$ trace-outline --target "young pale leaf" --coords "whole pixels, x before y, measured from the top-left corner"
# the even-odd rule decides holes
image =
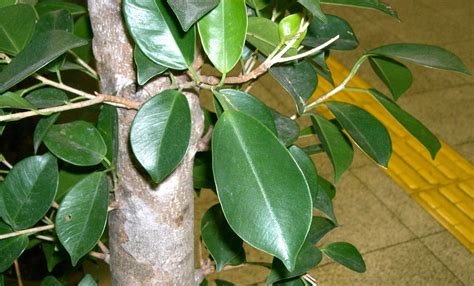
[[[10,92],[8,91],[3,94],[0,95],[0,108],[10,108],[19,109],[36,110],[35,106],[31,104],[31,102],[20,96],[21,95],[17,92]]]
[[[83,121],[76,121],[68,123],[52,125],[43,140],[47,148],[56,156],[65,161],[78,166],[91,166],[96,165],[103,161],[107,152],[107,147],[99,131],[90,123]]]
[[[249,43],[259,50],[260,52],[266,56],[270,55],[279,45],[280,41],[278,29],[278,24],[268,19],[260,17],[248,17],[248,27],[246,39]]]
[[[239,111],[251,116],[258,120],[273,132],[276,133],[276,130],[273,115],[270,108],[253,96],[247,93],[238,90],[232,89],[223,89],[225,90],[215,91],[214,93],[225,111],[231,109]]]
[[[245,251],[242,245],[243,242],[241,238],[237,236],[228,224],[226,220],[219,204],[217,204],[210,208],[204,215],[201,221],[201,234],[203,241],[216,263],[216,271],[218,272],[222,270],[224,266],[228,264],[233,265],[237,265],[245,262]]]
[[[307,240],[309,243],[314,244],[318,243],[322,237],[328,233],[330,231],[335,228],[335,224],[330,220],[322,217],[314,216],[313,217],[309,233],[308,232]]]
[[[365,8],[378,10],[382,12],[398,19],[398,15],[397,14],[389,5],[379,1],[380,0],[362,0],[364,1],[358,0],[321,0],[319,1],[323,4],[329,4],[336,5],[349,6],[361,8]]]
[[[291,46],[294,48],[298,48],[300,44],[306,36],[307,30],[302,33],[298,35],[297,34],[300,29],[303,19],[303,15],[299,13],[293,14],[287,16],[281,20],[278,27],[279,29],[279,36],[280,40],[286,43],[296,37],[296,42]]]
[[[218,5],[219,0],[202,0],[198,1],[180,0],[167,0],[168,5],[169,5],[175,14],[179,21],[184,31],[188,31],[190,27],[194,24],[201,18]]]
[[[289,146],[298,139],[299,133],[299,127],[296,121],[277,112],[278,111],[271,110],[273,116],[274,122],[276,129],[276,133],[279,138],[285,146]]]
[[[64,91],[54,88],[42,88],[31,92],[27,95],[25,97],[34,107],[39,108],[46,108],[56,106],[64,105],[68,101],[68,97]]]
[[[110,163],[111,162],[113,166],[116,166],[116,163],[118,155],[118,138],[119,134],[118,117],[118,112],[114,106],[107,105],[103,105],[98,118],[97,127],[103,139],[107,149],[106,157]]]
[[[418,120],[402,109],[394,102],[376,90],[371,89],[370,92],[377,101],[384,106],[385,109],[401,124],[421,143],[423,144],[430,153],[432,158],[435,159],[437,152],[441,149],[441,144],[437,138],[420,122]]]
[[[10,55],[15,56],[26,46],[32,35],[36,20],[35,11],[31,5],[18,4],[0,8],[0,51]]]
[[[392,58],[396,58],[413,62],[426,67],[459,72],[467,74],[471,74],[470,73],[461,60],[453,53],[440,47],[430,45],[418,44],[390,44],[369,51],[368,54],[374,54]]]
[[[352,145],[335,125],[328,120],[321,116],[313,113],[311,119],[312,119],[313,125],[325,151],[329,157],[333,166],[334,176],[334,182],[337,182],[345,171],[350,167],[353,159],[353,152]]]
[[[53,11],[62,10],[66,10],[74,16],[79,16],[87,13],[87,9],[86,8],[82,6],[77,4],[64,1],[48,0],[44,1],[38,1],[40,2],[35,5],[35,8],[40,16],[41,15]]]
[[[322,256],[321,251],[308,242],[304,242],[303,246],[298,255],[295,268],[293,271],[288,271],[280,260],[276,258],[273,259],[272,265],[272,269],[266,281],[267,285],[283,280],[299,276],[303,274],[317,265],[321,262]]]
[[[108,184],[106,175],[103,173],[92,173],[71,188],[61,203],[56,218],[56,230],[59,240],[71,256],[73,266],[75,266],[81,257],[87,254],[96,244],[100,238],[105,228],[107,218],[108,196]]]
[[[212,63],[221,73],[225,74],[231,70],[239,60],[241,56],[247,30],[247,19],[246,8],[244,0],[226,0],[220,2],[215,8],[198,22],[199,31],[203,48]]]
[[[49,130],[54,124],[57,120],[61,113],[57,113],[40,119],[37,124],[33,135],[33,144],[35,155],[37,152],[39,147],[43,141],[44,138],[49,131]]]
[[[156,95],[143,104],[141,108],[138,112],[132,124],[130,135],[131,146],[134,154],[140,163],[150,175],[155,183],[159,183],[173,171],[183,159],[188,147],[191,134],[191,116],[187,100],[183,94],[174,90],[166,90]]]
[[[18,230],[31,227],[41,219],[50,207],[57,191],[58,183],[58,169],[56,159],[51,154],[47,153],[41,156],[34,156],[24,159],[18,163],[11,169],[4,182],[0,187],[0,206],[2,209],[0,212],[4,221],[10,225],[13,229]]]
[[[139,85],[143,85],[147,83],[150,79],[157,75],[161,74],[168,69],[164,66],[157,64],[151,60],[141,51],[139,47],[136,46],[134,49],[134,61],[137,68],[137,80]]]
[[[328,245],[320,249],[324,254],[334,261],[352,270],[360,273],[365,272],[366,268],[365,263],[361,255],[357,249],[352,245],[348,243],[344,242],[337,242]]]
[[[68,32],[57,30],[36,34],[29,43],[0,73],[0,93],[12,87],[40,69],[70,49],[85,45],[89,42],[76,36]]]
[[[41,283],[40,286],[63,286],[63,284],[53,276],[48,276],[44,278]]]
[[[255,247],[271,254],[282,260],[288,269],[294,270],[297,255],[306,237],[311,221],[311,199],[308,186],[304,176],[288,151],[271,131],[254,118],[236,111],[228,110],[221,115],[213,133],[212,149],[213,155],[213,169],[218,195],[226,218],[233,230],[245,241]]]
[[[295,63],[277,66],[273,66],[270,70],[271,74],[293,98],[297,108],[298,113],[300,114],[304,113],[304,109],[308,100],[311,98],[318,84],[318,80],[316,72],[310,63],[304,61],[299,63]]]
[[[325,23],[327,22],[327,18],[326,16],[321,9],[320,4],[320,0],[300,0],[296,1],[298,2],[306,8],[312,14],[321,21]]]
[[[173,13],[164,1],[146,0],[123,0],[123,7],[124,17],[131,35],[137,45],[145,55],[156,63],[166,67],[178,70],[184,70],[192,64],[195,54],[195,29],[193,28],[184,33],[174,17]]]
[[[369,60],[372,67],[374,71],[389,89],[393,97],[396,101],[404,93],[408,90],[411,85],[413,80],[412,75],[410,71],[406,66],[399,62],[389,58],[377,57],[370,57]]]
[[[374,117],[366,111],[348,103],[338,102],[326,102],[325,104],[329,107],[330,111],[334,114],[337,120],[348,133],[359,147],[376,162],[386,168],[392,152],[391,141],[390,137],[385,127]]]
[[[97,282],[94,279],[90,274],[86,274],[81,280],[78,285],[79,286],[97,286]]]
[[[13,264],[14,260],[18,258],[23,252],[26,248],[28,244],[28,236],[24,235],[14,237],[0,240],[0,273],[5,271]],[[6,234],[14,231],[7,225],[0,220],[0,234]]]
[[[317,18],[313,19],[313,20],[308,28],[308,34],[304,41],[305,45],[313,47],[316,47],[326,42],[335,36],[339,35],[339,39],[329,46],[330,49],[339,50],[351,50],[357,48],[358,44],[358,41],[351,27],[348,22],[341,18],[336,16],[331,15],[327,15],[327,21],[326,23]]]

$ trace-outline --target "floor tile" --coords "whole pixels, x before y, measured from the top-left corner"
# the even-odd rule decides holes
[[[412,199],[392,180],[377,166],[363,166],[365,167],[352,169],[351,172],[366,185],[371,192],[389,208],[400,221],[418,237],[420,237],[435,233],[443,230],[442,226]]]
[[[474,285],[474,255],[468,252],[451,234],[446,231],[432,235],[422,239],[423,243],[445,264],[465,285]]]

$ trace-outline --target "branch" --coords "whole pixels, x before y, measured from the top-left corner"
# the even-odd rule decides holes
[[[32,228],[14,232],[0,235],[0,240],[1,240],[22,235],[26,234],[29,235],[39,232],[52,229],[55,227],[53,223],[52,225],[49,225]]]
[[[91,256],[102,260],[108,264],[110,264],[110,258],[109,254],[102,253],[93,251],[90,251],[88,254]]]

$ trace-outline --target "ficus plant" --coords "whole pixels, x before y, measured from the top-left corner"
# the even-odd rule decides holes
[[[83,262],[100,259],[110,264],[113,284],[121,285],[207,285],[206,275],[236,266],[259,265],[269,270],[265,284],[286,285],[315,285],[315,279],[306,273],[318,265],[324,256],[354,271],[364,272],[366,268],[362,256],[352,244],[339,241],[320,243],[322,237],[339,225],[333,210],[334,186],[351,165],[354,147],[359,148],[378,165],[387,167],[393,145],[386,129],[370,112],[332,97],[346,89],[370,95],[435,157],[440,147],[438,139],[417,120],[399,107],[395,101],[410,88],[412,76],[404,61],[432,68],[468,73],[460,59],[443,48],[420,44],[398,43],[374,48],[362,54],[343,82],[335,82],[325,61],[332,50],[352,50],[358,46],[358,39],[346,20],[323,12],[321,5],[341,5],[377,10],[395,18],[397,14],[391,7],[376,0],[210,0],[202,1],[122,0],[71,1],[28,1],[0,0],[0,132],[3,145],[17,141],[8,130],[17,128],[16,120],[28,121],[35,126],[29,151],[18,154],[9,151],[0,155],[0,271],[7,277],[20,277],[21,257],[39,248],[44,254],[48,272],[41,285],[60,285],[71,282],[70,274],[79,271]],[[276,110],[251,90],[254,83],[267,72],[287,91],[274,97],[291,97],[293,104]],[[373,89],[355,89],[349,82],[367,61],[388,89],[389,96]],[[202,188],[213,189],[220,203],[209,207],[202,217],[199,234],[193,231],[194,199]],[[247,261],[243,244],[273,256],[273,262]],[[326,179],[317,174],[314,162],[327,155],[333,167],[333,176]],[[311,99],[318,87],[318,80],[330,82],[334,88],[317,99]],[[201,256],[197,270],[194,259],[194,234],[207,251]],[[85,275],[79,285],[95,285],[93,276]],[[302,146],[300,138],[312,138],[312,145]],[[329,110],[333,117],[327,118],[322,110]],[[294,110],[289,115],[281,110]]]

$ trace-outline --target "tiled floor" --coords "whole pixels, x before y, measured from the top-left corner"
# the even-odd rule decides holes
[[[352,243],[360,249],[367,264],[367,273],[361,274],[353,272],[326,260],[315,270],[310,273],[323,285],[474,285],[474,255],[469,253],[466,249],[377,167],[358,153],[352,168],[340,181],[335,202],[336,212],[341,226],[326,237],[326,241],[344,240]],[[366,50],[388,43],[403,42],[434,44],[447,48],[461,57],[469,69],[474,73],[474,6],[471,0],[385,0],[399,12],[401,23],[375,11],[323,6],[326,12],[342,16],[350,22],[361,43],[357,50],[348,54],[339,52],[332,54],[348,67]],[[406,110],[419,119],[436,134],[470,160],[474,160],[474,77],[417,67],[409,64],[415,80],[411,89],[398,101]],[[266,272],[256,267],[244,272],[240,270],[230,273],[224,273],[217,276],[232,280],[237,277],[243,284],[264,280]],[[361,69],[360,76],[372,85],[383,90],[384,88],[367,66]],[[331,174],[330,164],[326,159],[314,156],[319,172],[326,175]],[[256,85],[252,93],[269,93],[263,86]],[[239,279],[246,276],[245,281]],[[277,87],[271,86],[271,91]],[[279,103],[277,98],[275,106]]]

